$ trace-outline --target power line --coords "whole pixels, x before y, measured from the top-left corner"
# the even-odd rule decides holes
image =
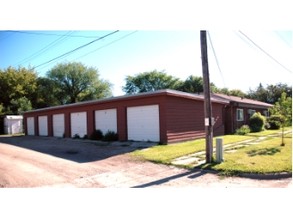
[[[125,35],[120,38],[109,43],[98,48],[83,55],[75,59],[76,61],[76,59],[80,59],[86,56],[99,50],[110,45],[123,39],[130,36],[131,35],[139,31],[134,31],[130,33]]]
[[[117,31],[114,31],[110,33],[96,39],[88,43],[78,47],[72,50],[61,55],[50,60],[36,66],[35,68],[37,68],[41,66],[45,65],[53,61],[69,55],[70,54],[77,51],[78,50],[79,50],[95,42],[105,38],[109,36],[118,32],[119,32],[119,30],[115,30]]]
[[[44,53],[48,50],[52,48],[66,40],[72,33],[73,35],[73,31],[69,31],[64,35],[63,35],[49,44],[45,46],[45,47],[38,51],[34,53],[28,57],[22,60],[15,65],[19,65],[25,62],[27,62],[33,59],[37,56],[39,56]]]
[[[267,52],[253,41],[253,40],[243,33],[244,32],[239,31],[239,33],[240,33],[250,41],[255,46],[259,49],[269,57],[282,67],[289,72],[292,73],[292,71],[283,65],[277,60],[273,57]]]
[[[237,34],[238,39],[239,38],[250,47],[252,48],[253,44],[249,41],[248,40],[248,39],[244,37],[244,36],[239,33],[237,32],[239,31],[233,31],[236,36]],[[257,50],[258,49],[253,47],[253,49]]]
[[[135,33],[139,31],[136,31],[138,30],[134,31],[130,33],[125,35],[120,38],[109,43],[98,48],[83,55],[72,60],[82,59],[80,58],[82,58],[101,49],[106,47],[123,39],[126,38]],[[40,70],[44,69],[45,68],[49,65],[51,64],[48,64],[44,66],[39,69]]]
[[[65,34],[66,35],[62,34],[48,33],[47,33],[27,31],[17,31],[9,30],[5,32],[18,33],[23,34],[36,35],[51,36],[62,36],[60,37],[67,35]],[[81,38],[96,38],[99,36],[94,36],[78,35],[73,35],[70,37]]]
[[[226,87],[225,84],[225,82],[222,71],[221,70],[218,60],[215,50],[213,46],[212,40],[210,36],[210,33],[207,31],[208,36],[210,44],[211,44],[212,49],[216,62],[218,69],[221,75],[223,81],[224,87]]]

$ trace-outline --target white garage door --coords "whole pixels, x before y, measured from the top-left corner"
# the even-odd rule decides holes
[[[101,130],[103,133],[104,134],[108,131],[113,131],[117,133],[117,110],[115,109],[106,109],[104,110],[99,110],[95,111],[95,129],[97,130]]]
[[[150,141],[159,142],[160,140],[159,116],[159,106],[157,105],[148,105],[150,106],[128,107],[127,110],[127,117],[128,135],[128,139],[130,140],[141,141]]]
[[[28,117],[27,120],[27,134],[30,135],[35,135],[35,130],[34,117]]]
[[[53,136],[56,137],[63,137],[63,136],[65,132],[65,127],[64,114],[56,114],[54,115],[53,116]]]
[[[39,136],[48,136],[48,117],[46,116],[39,116],[38,118]]]
[[[79,112],[75,113],[71,113],[71,135],[73,138],[76,134],[77,135],[81,138],[83,138],[86,134],[87,136],[87,116],[86,112]]]

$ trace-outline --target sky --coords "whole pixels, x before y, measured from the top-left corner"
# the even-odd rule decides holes
[[[96,38],[79,38],[69,37],[49,50],[27,62],[22,61],[59,38],[58,36],[44,37],[29,34],[5,33],[6,30],[34,31],[38,32],[55,30],[61,35],[73,30],[73,35],[102,36],[116,30],[121,31],[91,45],[57,62],[76,61],[98,68],[100,77],[113,83],[113,95],[123,94],[121,88],[125,83],[125,76],[156,69],[183,79],[192,74],[202,76],[199,32],[204,29],[209,31],[222,74],[219,72],[210,43],[208,49],[210,77],[216,86],[247,91],[256,87],[260,82],[264,84],[286,83],[292,85],[292,34],[293,26],[292,0],[257,1],[253,0],[207,0],[203,1],[189,0],[109,0],[105,1],[95,0],[64,0],[60,1],[20,0],[1,1],[0,26],[0,69],[19,64],[36,66],[89,42]],[[190,210],[194,207],[199,207],[202,211],[195,214],[206,219],[206,213],[210,211],[210,206],[205,205],[216,195],[222,202],[217,204],[215,213],[226,209],[228,204],[233,207],[233,211],[225,212],[225,219],[235,219],[235,214],[243,213],[242,207],[248,205],[242,194],[248,198],[261,198],[257,202],[267,209],[272,203],[265,197],[268,195],[275,200],[285,200],[292,195],[286,191],[278,191],[272,195],[272,189],[266,192],[257,189],[224,191],[221,195],[221,190],[179,189],[168,191],[164,190],[130,191],[126,190],[104,191],[94,190],[78,192],[74,190],[50,191],[1,191],[2,210],[10,215],[22,217],[32,206],[47,213],[47,206],[60,216],[60,209],[65,210],[64,217],[68,218],[68,210],[64,204],[69,204],[68,208],[78,207],[81,216],[96,216],[96,210],[90,212],[88,207],[94,204],[90,198],[98,198],[100,210],[108,210],[107,214],[112,213],[109,208],[118,208],[117,217],[121,218],[129,206],[143,213],[149,202],[148,198],[159,198],[160,210],[169,209],[175,203],[178,216],[171,211],[168,217],[177,218],[194,219],[194,212],[187,218],[186,210]],[[286,70],[251,44],[238,30],[240,30],[283,65],[290,69],[291,73]],[[56,62],[36,69],[40,75],[44,75]],[[275,213],[284,213],[284,204],[273,204]],[[185,201],[188,196],[196,199],[191,203],[183,203],[182,207],[173,201]],[[30,219],[39,219],[39,214],[29,213]],[[49,199],[67,198],[59,204]],[[98,48],[102,48],[87,56],[79,57]],[[252,212],[258,217],[263,217],[264,212]],[[127,211],[127,219],[137,219],[136,215],[130,217]],[[123,202],[115,202],[114,198],[123,198]],[[162,212],[161,216],[166,218],[166,212]],[[21,211],[15,212],[15,205]],[[76,216],[76,212],[71,212]]]
[[[133,76],[139,73],[155,70],[163,71],[170,75],[185,80],[189,75],[202,76],[200,41],[200,30],[122,30],[115,32],[117,30],[94,30],[90,31],[80,30],[61,30],[55,31],[43,30],[16,30],[10,31],[0,30],[0,68],[4,69],[10,66],[34,67],[39,76],[45,76],[48,71],[58,63],[69,62],[80,62],[89,67],[97,68],[101,79],[108,80],[112,85],[113,96],[123,95],[122,87],[126,84],[125,78],[129,75]],[[220,88],[239,89],[245,92],[255,88],[261,83],[265,86],[270,84],[285,83],[292,86],[293,64],[292,60],[293,54],[292,31],[257,31],[229,30],[217,31],[210,30],[207,35],[208,45],[208,54],[210,81]],[[96,41],[68,55],[55,60],[49,61],[90,42]],[[98,39],[104,36],[106,38]]]

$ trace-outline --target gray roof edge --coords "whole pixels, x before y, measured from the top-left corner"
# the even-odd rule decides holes
[[[78,106],[79,106],[102,103],[106,102],[122,100],[129,99],[136,99],[134,98],[153,96],[165,94],[175,96],[186,98],[201,100],[204,100],[204,96],[175,90],[167,89],[162,89],[164,90],[160,90],[147,92],[135,94],[130,94],[112,97],[105,98],[101,99],[86,101],[76,103],[61,105],[49,107],[39,109],[31,110],[24,113],[30,113],[39,112],[58,109],[73,107]],[[228,104],[229,102],[224,100],[215,98],[211,98],[212,102],[224,104]]]
[[[225,94],[223,94],[213,93],[212,96],[216,97],[223,100],[229,100],[229,102],[237,102],[243,104],[251,105],[256,106],[268,107],[272,107],[273,105],[268,103],[256,100],[245,98],[244,97],[243,101],[239,100],[233,100],[234,97],[240,98],[236,96],[225,95],[225,96],[230,97],[232,98],[221,97],[223,96],[220,96]],[[249,101],[252,101],[250,104]]]

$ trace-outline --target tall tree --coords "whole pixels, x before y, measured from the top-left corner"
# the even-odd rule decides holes
[[[27,106],[25,103],[29,104],[30,100],[32,100],[35,95],[37,84],[36,82],[37,76],[36,72],[30,68],[19,67],[17,68],[9,67],[6,69],[0,70],[0,103],[2,103],[3,109],[3,113],[15,114],[19,113],[18,110],[23,108],[19,106]]]
[[[285,93],[287,97],[292,97],[292,87],[288,86],[287,84],[279,83],[278,84],[272,85],[272,84],[267,86],[266,91],[267,89],[267,102],[270,103],[274,104],[275,103],[280,99],[283,93]]]
[[[140,73],[134,76],[127,76],[126,79],[126,84],[123,88],[123,91],[127,93],[128,94],[133,94],[151,91],[154,91],[162,89],[178,89],[182,84],[182,83],[179,79],[172,76],[168,75],[164,72],[160,72],[156,70],[152,70],[154,71]]]
[[[255,90],[251,90],[251,88],[249,92],[247,95],[248,98],[250,98],[268,103],[273,104],[277,102],[281,96],[284,91],[288,97],[292,97],[292,87],[291,87],[286,84],[280,83],[273,85],[267,85],[267,87],[264,87],[260,82],[260,84]]]
[[[99,79],[98,70],[94,68],[85,66],[81,63],[77,62],[72,62],[70,63],[65,63],[59,64],[52,68],[47,74],[47,78],[53,82],[54,87],[53,91],[55,96],[59,98],[60,104],[73,103],[87,100],[96,99],[112,96],[111,89],[111,85],[109,82]]]
[[[12,99],[11,102],[10,112],[6,112],[8,113],[17,114],[22,114],[26,111],[32,110],[32,105],[31,101],[27,98],[26,97],[22,97],[16,100]]]
[[[203,78],[198,76],[195,76],[191,75],[184,81],[182,87],[179,89],[182,91],[190,93],[202,93],[203,91]]]
[[[60,89],[55,87],[55,82],[52,80],[48,78],[44,77],[39,77],[37,80],[37,88],[35,100],[33,107],[36,108],[42,108],[46,107],[55,106],[63,103],[59,101],[63,99],[62,98],[61,96],[58,97],[59,94],[60,96]]]
[[[267,102],[267,90],[263,87],[264,86],[260,83],[258,87],[254,90],[250,89],[249,93],[248,94],[248,98],[255,99],[253,100],[258,100],[263,102]]]

